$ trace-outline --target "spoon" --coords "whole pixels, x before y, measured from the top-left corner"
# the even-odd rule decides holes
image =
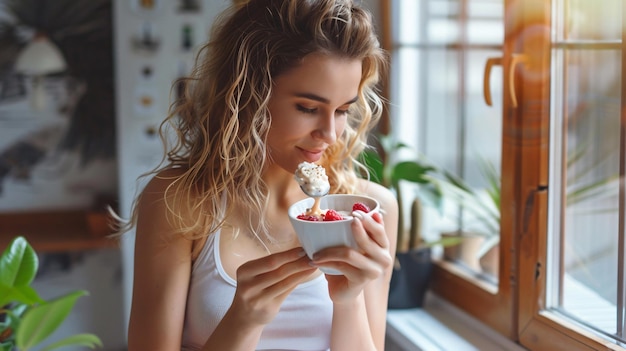
[[[300,178],[296,178],[296,179],[300,185],[301,190],[307,195],[313,198],[314,202],[312,208],[307,211],[307,214],[318,216],[321,215],[322,211],[320,207],[320,201],[322,197],[328,194],[330,190],[330,186],[326,181],[325,185],[324,182],[311,183],[306,179]]]
[[[309,163],[303,163],[298,169],[294,177],[303,192],[314,199],[313,207],[308,212],[308,214],[317,215],[321,214],[320,203],[321,198],[329,193],[330,189],[330,185],[324,169],[320,166]]]

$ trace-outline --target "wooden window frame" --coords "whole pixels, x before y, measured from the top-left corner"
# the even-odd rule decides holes
[[[516,19],[505,25],[505,40],[502,56],[502,67],[511,67],[514,55],[524,55],[526,64],[515,67],[512,77],[504,73],[502,110],[503,122],[501,203],[509,205],[501,207],[501,231],[499,277],[497,291],[450,263],[436,262],[431,288],[436,294],[450,302],[501,334],[531,350],[620,350],[624,349],[545,309],[548,220],[550,106],[551,40],[551,7],[543,0],[529,0],[519,1],[505,0],[505,13],[516,13]],[[392,21],[391,0],[381,0],[379,10],[381,15],[383,47],[391,53],[392,47],[391,27]],[[622,45],[622,76],[626,71],[626,45]],[[622,106],[626,101],[626,79],[622,79]],[[517,98],[518,105],[514,107],[509,98],[513,92]],[[626,109],[622,108],[621,119],[626,122]],[[524,79],[528,76],[529,70],[534,79]]]

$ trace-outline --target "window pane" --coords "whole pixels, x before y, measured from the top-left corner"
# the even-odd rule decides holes
[[[497,244],[499,236],[499,207],[494,205],[486,191],[489,183],[484,173],[483,163],[491,165],[499,181],[502,135],[501,106],[502,86],[502,70],[500,66],[493,67],[490,81],[493,106],[487,106],[483,97],[483,76],[487,58],[500,56],[504,30],[503,21],[503,0],[399,0],[394,2],[394,11],[400,19],[395,35],[394,63],[397,67],[394,73],[395,82],[392,93],[394,123],[404,126],[393,131],[400,140],[414,147],[430,161],[442,169],[460,177],[479,194],[478,199],[489,207],[490,223],[486,224],[471,211],[463,210],[460,218],[459,201],[446,201],[445,215],[440,218],[435,210],[432,215],[424,216],[425,236],[428,240],[436,238],[443,232],[461,229],[474,233],[480,233],[478,241],[485,241],[484,234],[488,232]],[[484,273],[475,254],[471,255],[473,263],[461,262],[474,269],[476,273]],[[494,280],[498,273],[490,270],[490,280]],[[484,204],[472,205],[480,207]]]
[[[550,216],[551,220],[548,293],[548,306],[604,335],[622,336],[618,322],[618,308],[624,309],[618,293],[624,281],[618,266],[620,235],[620,216],[625,215],[619,204],[619,166],[625,151],[620,149],[622,65],[621,44],[609,45],[596,45],[591,39],[621,39],[621,29],[615,32],[613,27],[621,22],[621,16],[608,14],[621,14],[621,2],[615,1],[594,2],[569,0],[554,8],[560,15],[569,10],[570,20],[563,23],[566,30],[564,39],[585,39],[585,42],[571,42],[567,47],[555,40],[552,63],[553,67],[552,107],[551,187]],[[593,30],[590,21],[595,23]]]
[[[557,6],[557,12],[565,19],[563,25],[563,33],[566,39],[573,40],[620,40],[622,36],[622,13],[621,9],[623,0],[603,0],[599,1],[579,0],[562,0],[562,4]]]

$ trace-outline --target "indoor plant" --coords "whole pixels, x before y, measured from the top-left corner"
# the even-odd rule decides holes
[[[47,301],[41,298],[31,285],[38,270],[38,256],[24,237],[19,236],[13,239],[0,258],[0,351],[7,351],[19,350],[25,351],[37,346],[56,330],[63,322],[69,314],[78,298],[87,294],[84,290],[73,291],[63,296]],[[102,342],[98,337],[92,334],[77,334],[48,345],[41,349],[42,351],[51,350],[70,345],[83,346],[91,348],[102,347]]]
[[[423,200],[432,206],[439,207],[442,200],[441,193],[436,183],[428,175],[436,173],[436,168],[426,162],[419,157],[409,161],[396,161],[397,153],[408,146],[404,143],[393,140],[390,136],[378,135],[377,139],[380,145],[379,149],[367,149],[361,155],[361,162],[369,169],[369,179],[392,190],[397,198],[399,210],[396,257],[390,288],[388,303],[388,308],[404,308],[421,307],[427,290],[432,268],[431,253],[431,246],[438,244],[448,245],[458,243],[459,238],[447,238],[434,242],[426,242],[421,235],[421,204]],[[400,186],[403,181],[418,184],[418,192],[411,201],[410,224],[408,228],[405,227],[404,212],[404,195]]]
[[[470,253],[472,259],[482,272],[495,276],[498,275],[501,209],[500,205],[501,195],[501,183],[499,174],[493,164],[481,158],[480,163],[481,171],[487,182],[487,187],[480,189],[472,188],[461,178],[441,169],[437,169],[424,177],[439,189],[442,199],[449,199],[453,201],[469,215],[463,219],[462,226],[458,231],[462,236],[471,233],[478,236],[482,241],[477,251]],[[586,201],[610,196],[615,193],[610,186],[618,179],[617,175],[600,176],[595,178],[585,178],[603,159],[595,160],[591,167],[580,167],[588,148],[583,146],[568,154],[567,160],[566,203],[568,207]],[[574,168],[583,168],[582,172],[574,172]],[[452,258],[457,255],[451,254]]]
[[[405,143],[399,142],[386,135],[378,135],[377,139],[380,147],[376,149],[367,149],[362,152],[360,161],[368,168],[370,180],[391,189],[396,196],[399,208],[398,239],[397,252],[403,252],[423,246],[433,246],[435,242],[427,243],[423,240],[419,226],[420,220],[413,215],[419,213],[416,208],[412,213],[411,223],[416,223],[406,229],[403,210],[405,194],[401,191],[400,185],[402,181],[418,184],[418,190],[415,195],[419,201],[412,200],[414,206],[423,202],[440,209],[442,202],[442,194],[437,182],[433,182],[433,175],[439,171],[420,156],[412,160],[397,161],[399,151],[408,147]]]
[[[462,218],[454,218],[459,224],[459,228],[453,235],[465,237],[462,243],[471,243],[467,245],[461,245],[457,248],[447,250],[444,254],[447,259],[460,260],[472,268],[481,270],[485,273],[497,276],[498,260],[498,247],[500,240],[500,214],[501,184],[499,175],[493,164],[481,158],[480,169],[487,182],[487,186],[483,188],[472,188],[461,178],[443,169],[436,170],[439,177],[427,177],[440,189],[443,198],[453,201],[462,211]],[[469,252],[462,252],[471,246],[475,247]]]

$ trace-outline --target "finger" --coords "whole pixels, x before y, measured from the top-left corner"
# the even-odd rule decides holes
[[[298,285],[302,283],[309,278],[318,269],[315,267],[310,265],[308,257],[301,268],[292,271],[288,274],[283,276],[273,284],[268,286],[263,291],[269,295],[267,296],[273,296],[279,298],[285,297],[295,289]]]
[[[256,276],[276,269],[290,262],[296,261],[307,255],[305,251],[300,247],[276,253],[257,259],[249,261],[243,264],[238,271],[237,273],[238,277],[241,269],[243,275],[247,277]]]
[[[301,248],[297,248],[273,254],[257,259],[249,261],[243,264],[237,269],[236,278],[239,285],[255,290],[262,290],[278,282],[285,277],[299,271],[311,270],[310,261],[309,259]]]
[[[300,274],[303,276],[308,276],[315,271],[315,267],[310,266],[310,259],[305,255],[294,261],[288,262],[272,270],[265,269],[263,273],[257,274],[251,274],[253,266],[250,267],[247,263],[241,266],[237,273],[237,283],[240,288],[245,291],[249,291],[249,294],[254,295],[267,289],[275,285],[279,285],[285,282],[289,283],[291,279],[298,279],[289,277]],[[265,263],[261,260],[255,260],[260,265]],[[288,289],[291,285],[287,284],[284,287]]]
[[[351,280],[359,280],[365,278],[373,279],[380,275],[382,271],[381,265],[375,260],[370,257],[368,257],[349,247],[330,247],[315,254],[311,263],[318,267],[332,268],[340,271]]]
[[[370,234],[366,232],[361,219],[355,218],[353,225],[353,236],[357,244],[362,251],[362,253],[370,259],[376,262],[380,266],[386,269],[392,262],[392,260],[389,248],[389,241],[382,227],[377,228],[375,229],[383,233],[379,234],[382,244],[371,239],[377,236],[374,234]]]
[[[389,240],[382,224],[378,222],[371,216],[361,211],[354,211],[352,214],[355,219],[352,224],[353,233],[356,233],[359,229],[359,227],[367,233],[367,235],[381,247],[385,249],[389,247]]]

